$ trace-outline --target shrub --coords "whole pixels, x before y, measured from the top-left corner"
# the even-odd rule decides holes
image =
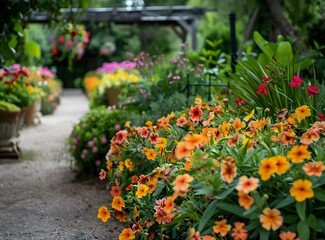
[[[4,101],[1,101],[0,99],[0,111],[9,111],[16,112],[18,111],[19,113],[20,109],[20,108],[14,104]]]
[[[74,157],[77,168],[80,172],[97,173],[102,168],[106,166],[106,161],[105,156],[109,148],[109,140],[114,136],[115,132],[121,128],[128,117],[128,113],[123,110],[109,110],[103,107],[99,107],[90,111],[81,119],[79,123],[75,125],[71,134],[68,140],[69,150],[70,154]]]

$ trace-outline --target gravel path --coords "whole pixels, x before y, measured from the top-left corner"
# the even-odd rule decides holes
[[[88,103],[86,98],[79,90],[65,90],[59,107],[53,115],[43,116],[41,125],[28,127],[23,130],[20,137],[20,146],[22,150],[21,160],[0,160],[0,240],[11,240],[40,240],[99,239],[117,239],[122,225],[114,219],[110,219],[106,224],[97,218],[97,210],[102,204],[108,205],[111,199],[108,192],[105,188],[105,183],[94,177],[80,176],[74,171],[72,161],[66,149],[66,140],[70,133],[73,126],[88,109]]]

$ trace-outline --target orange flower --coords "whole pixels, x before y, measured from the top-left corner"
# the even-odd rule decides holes
[[[240,222],[236,222],[233,224],[236,226],[232,229],[232,233],[231,235],[234,239],[235,240],[246,240],[248,236],[247,230],[246,230],[242,228],[246,225],[245,224]]]
[[[124,162],[119,162],[119,170],[122,171],[124,170]]]
[[[176,147],[175,151],[175,155],[177,159],[181,159],[189,155],[192,150],[192,149],[189,143],[185,142],[179,142]]]
[[[203,114],[203,112],[200,106],[196,105],[195,107],[191,107],[189,111],[189,115],[190,119],[194,122],[196,122],[200,121]]]
[[[204,235],[206,236],[202,236],[202,240],[217,240],[215,238],[209,235]]]
[[[222,163],[222,168],[221,175],[222,179],[226,181],[227,183],[231,183],[236,175],[236,166],[232,163],[227,161]]]
[[[243,191],[243,192],[248,194],[248,193],[257,189],[259,181],[259,179],[252,177],[248,178],[247,176],[243,176],[239,178],[238,186],[237,184],[236,189],[239,191]]]
[[[215,117],[214,112],[210,112],[208,117],[204,122],[203,120],[203,125],[204,127],[208,126],[213,118]]]
[[[236,118],[233,123],[232,125],[236,132],[237,131],[238,131],[246,127],[246,123],[241,121],[239,118]]]
[[[113,200],[111,204],[113,209],[115,209],[119,211],[122,211],[122,208],[125,207],[125,204],[123,200],[120,196],[115,196],[113,199]]]
[[[174,187],[173,188],[175,192],[180,192],[187,191],[189,186],[189,183],[193,181],[193,177],[188,174],[184,174],[182,175],[178,175],[174,181],[173,182]]]
[[[146,196],[149,190],[149,187],[148,186],[144,184],[140,184],[140,185],[137,190],[136,193],[136,194],[138,198],[142,198],[142,197]]]
[[[186,164],[185,162],[184,168],[186,171],[190,171],[191,168],[193,164],[192,160],[188,159],[186,159]]]
[[[128,240],[135,239],[135,235],[133,233],[131,228],[124,228],[122,232],[119,236],[119,240]]]
[[[111,191],[110,192],[112,196],[121,196],[122,192],[122,189],[118,186],[112,186]]]
[[[235,134],[229,138],[228,143],[227,141],[228,146],[233,147],[235,147],[238,142],[239,142],[240,137],[241,136],[237,133]]]
[[[221,129],[223,133],[223,136],[228,136],[228,133],[231,126],[231,123],[223,122],[221,125]]]
[[[151,129],[153,127],[153,123],[152,122],[148,120],[145,124],[147,125],[147,127]]]
[[[294,144],[295,140],[295,136],[296,136],[293,130],[291,129],[286,130],[288,131],[284,131],[281,135],[280,133],[280,138],[283,144],[286,145]]]
[[[263,214],[261,214],[259,218],[260,222],[261,223],[263,228],[269,231],[269,230],[273,229],[271,230],[275,231],[280,228],[283,222],[283,219],[279,210],[275,209],[266,208],[263,210]]]
[[[311,116],[311,114],[309,106],[304,105],[300,107],[298,107],[295,111],[295,116],[298,120],[300,123],[300,121],[305,119],[306,117]]]
[[[314,195],[314,193],[312,189],[312,182],[308,180],[304,180],[300,179],[294,182],[293,187],[290,188],[290,195],[295,198],[296,201],[301,202],[309,198],[312,198]]]
[[[106,177],[106,171],[102,169],[101,170],[99,174],[99,178],[100,180],[104,180]]]
[[[219,233],[222,237],[226,236],[228,232],[231,228],[231,225],[226,224],[228,220],[224,219],[220,221],[216,221],[214,227],[213,225],[213,230],[215,233]]]
[[[194,228],[190,228],[190,233],[189,240],[201,240],[200,234],[197,230],[196,232]]]
[[[299,240],[299,238],[296,238],[296,234],[290,231],[286,231],[288,232],[283,232],[280,234],[279,235],[280,239],[283,240]]]
[[[146,152],[146,156],[148,160],[155,160],[157,154],[155,150],[154,149],[150,149]]]
[[[281,174],[282,174],[286,173],[289,168],[290,168],[290,164],[287,160],[286,157],[282,156],[274,156],[276,157],[272,157],[272,159],[275,159],[277,168],[276,169],[276,173]]]
[[[266,158],[261,161],[261,164],[259,168],[259,174],[261,175],[261,179],[264,181],[267,181],[272,175],[273,174],[277,171],[277,161],[273,158]]]
[[[287,157],[291,159],[293,163],[299,163],[306,159],[310,158],[311,157],[311,153],[307,150],[308,148],[308,146],[304,145],[295,145],[297,146],[293,146],[293,148],[288,152]]]
[[[177,126],[182,127],[187,123],[187,119],[186,118],[182,116],[183,117],[178,118],[176,124]]]
[[[169,196],[169,198],[168,196],[166,200],[166,204],[164,208],[164,209],[167,213],[171,213],[175,206],[174,199],[174,197],[173,196]]]
[[[305,171],[308,176],[315,176],[319,177],[321,176],[323,171],[325,170],[325,166],[324,166],[322,161],[318,161],[317,163],[313,162],[310,162],[306,164],[303,166],[303,170]]]
[[[127,213],[123,211],[115,211],[115,215],[116,219],[117,219],[121,222],[126,222]]]
[[[112,170],[113,166],[113,162],[109,161],[107,161],[107,163],[106,167],[108,170]]]
[[[127,191],[129,191],[133,189],[133,185],[131,184],[129,184],[126,188]]]
[[[147,185],[149,189],[148,191],[149,193],[153,193],[157,187],[157,182],[155,181],[150,181],[148,185]]]
[[[134,183],[136,183],[138,180],[138,176],[134,175],[131,177],[131,182]]]
[[[103,206],[99,208],[98,211],[98,218],[102,220],[103,222],[107,222],[107,221],[110,217],[110,213],[107,208],[106,206]]]
[[[253,140],[248,138],[244,138],[242,142],[242,145],[245,146],[247,151],[251,150],[256,145],[256,141]]]
[[[239,200],[238,198],[239,204],[239,205],[245,209],[245,210],[249,210],[251,206],[254,202],[254,198],[252,197],[248,194],[241,191],[239,191],[238,194]]]
[[[216,130],[218,129],[214,128],[210,128],[204,127],[206,128],[203,128],[201,132],[201,136],[204,138],[205,144],[209,144],[211,139],[215,140],[214,139]]]
[[[127,136],[127,131],[125,130],[121,130],[115,134],[115,139],[118,144],[121,144],[126,140]]]
[[[187,134],[184,138],[185,141],[191,149],[196,148],[203,146],[205,141],[203,136],[198,134],[195,134],[191,135],[192,134]]]

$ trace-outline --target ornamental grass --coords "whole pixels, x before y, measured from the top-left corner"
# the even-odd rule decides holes
[[[110,148],[106,156],[107,167],[101,171],[100,178],[109,180],[108,188],[114,198],[112,204],[106,203],[99,208],[98,217],[105,222],[111,217],[115,217],[126,225],[118,239],[288,239],[318,239],[325,234],[325,202],[324,147],[325,121],[316,121],[308,124],[309,114],[302,114],[298,108],[303,107],[307,113],[311,106],[305,104],[292,111],[280,111],[277,118],[269,116],[270,112],[261,108],[255,108],[249,114],[242,116],[241,106],[232,109],[226,100],[208,104],[197,98],[196,104],[185,110],[162,117],[155,122],[148,121],[144,127],[133,127],[130,122],[111,139]]]

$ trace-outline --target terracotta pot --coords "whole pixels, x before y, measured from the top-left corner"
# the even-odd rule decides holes
[[[119,105],[119,90],[117,88],[113,87],[109,88],[107,88],[106,91],[106,95],[108,102],[109,105],[112,106],[114,105],[117,106]]]
[[[35,103],[33,103],[24,109],[26,110],[25,112],[24,123],[27,125],[32,125],[33,123],[34,118],[35,114]]]

